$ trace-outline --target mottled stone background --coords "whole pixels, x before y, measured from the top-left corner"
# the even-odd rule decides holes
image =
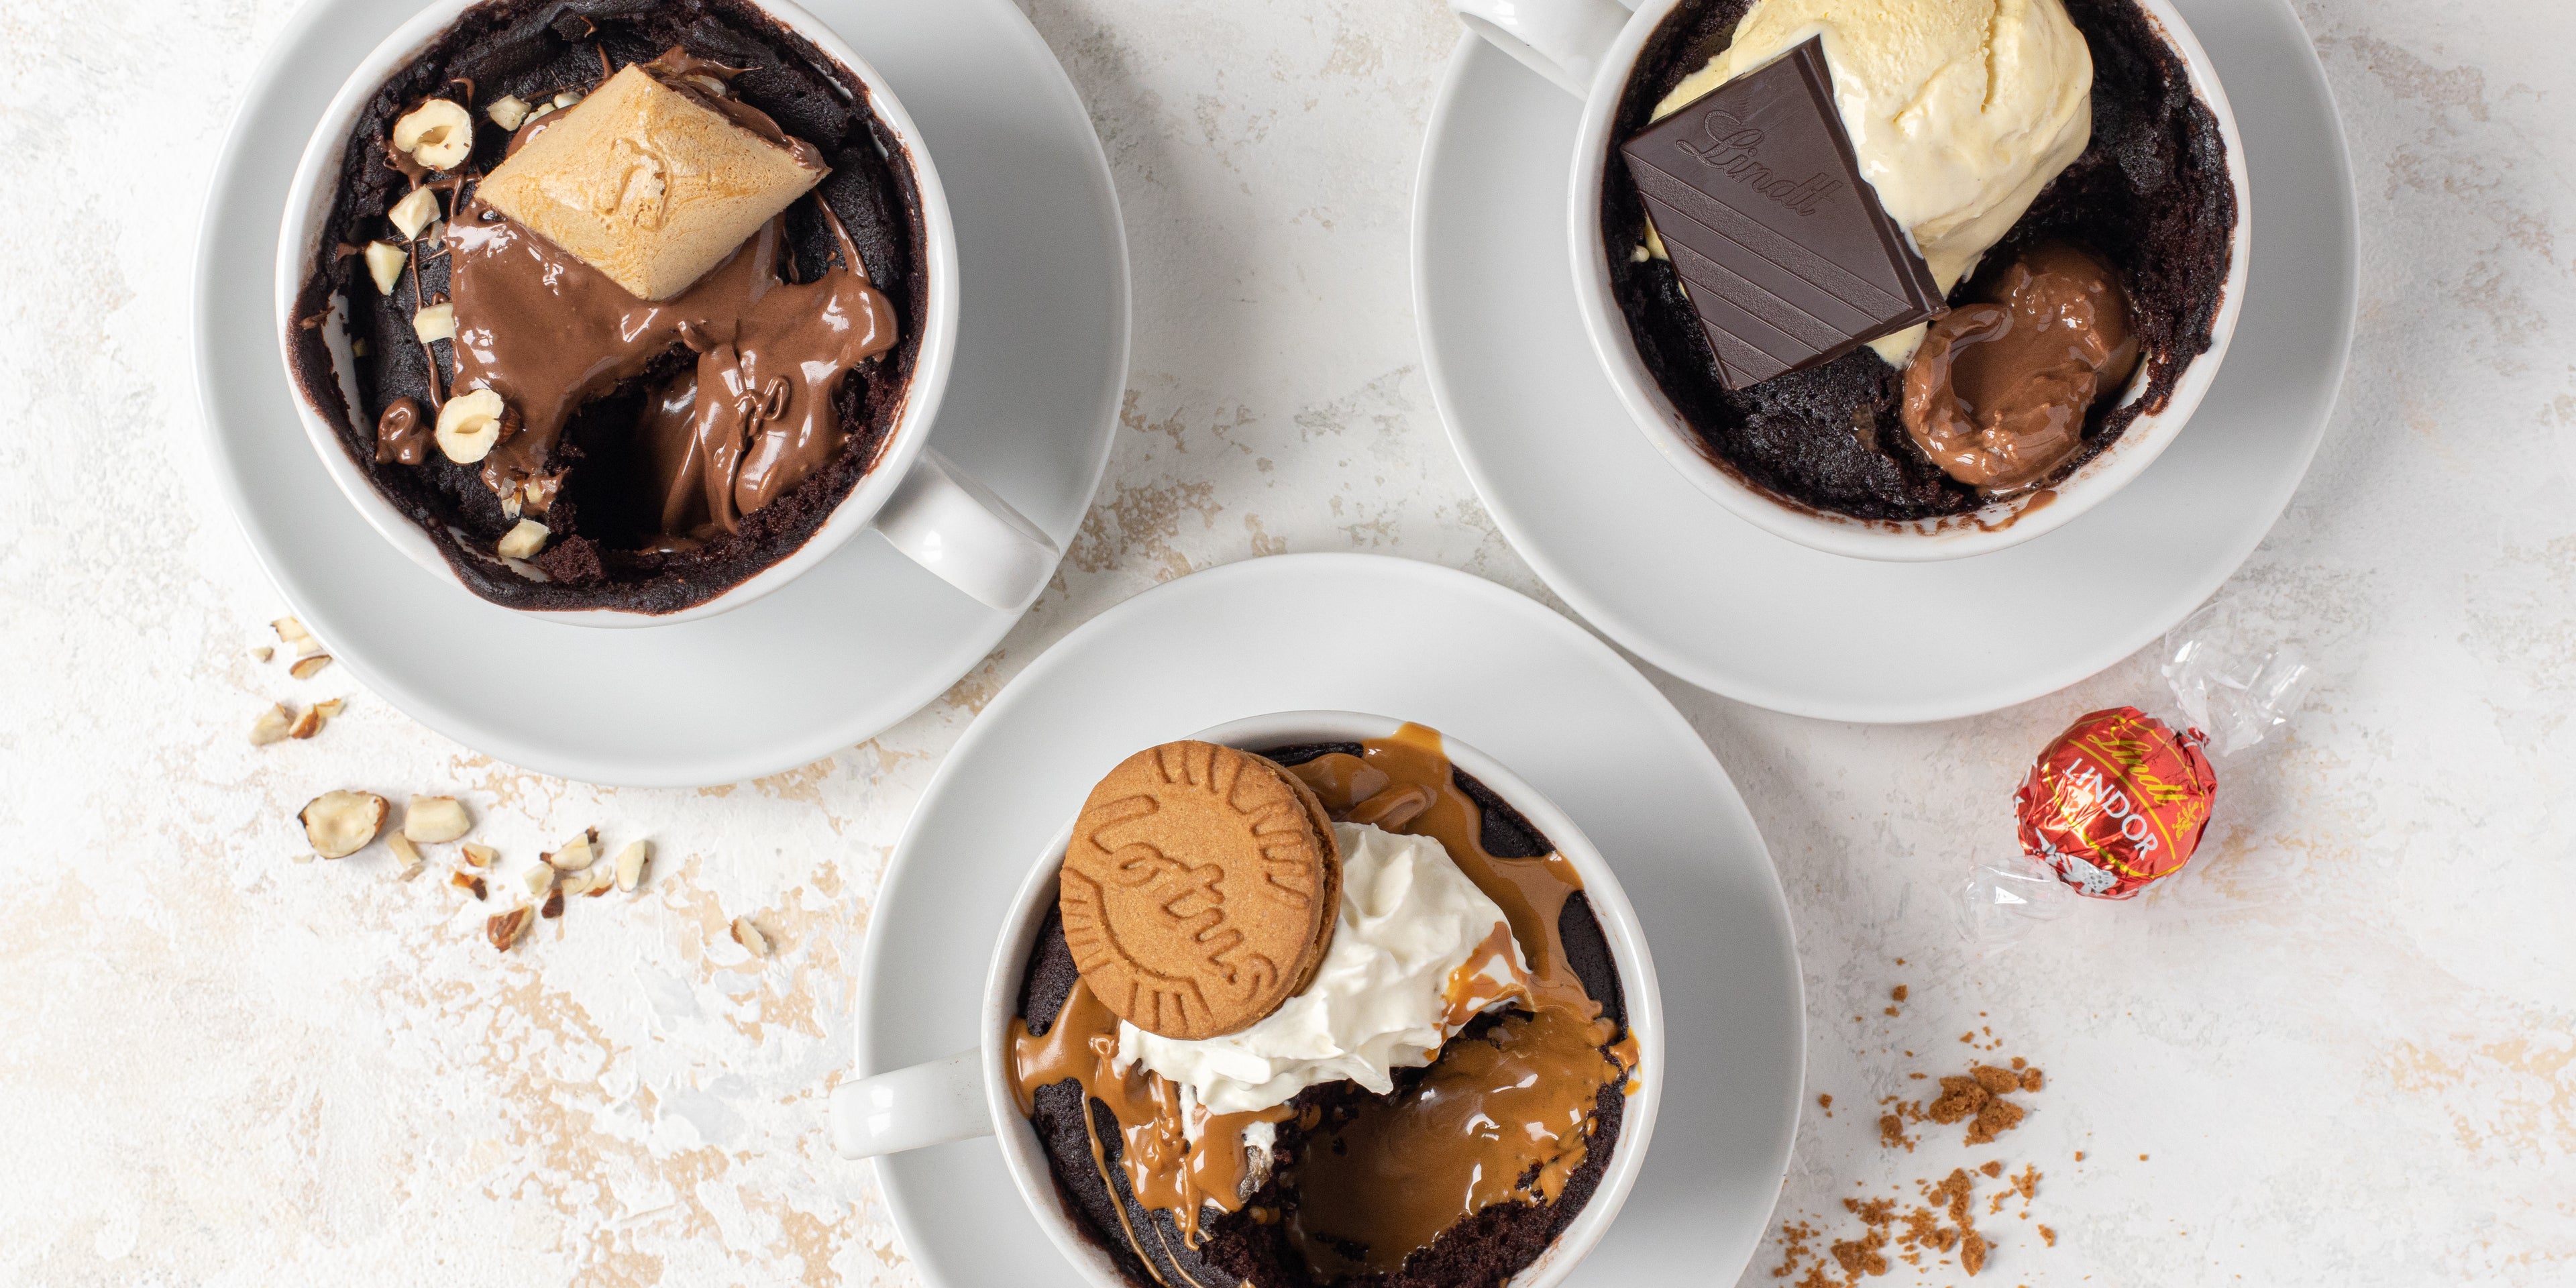
[[[1454,29],[1436,0],[1036,0],[1037,20],[1092,105],[1130,218],[1139,313],[1129,410],[1107,481],[1059,580],[1001,650],[943,700],[872,742],[778,778],[701,792],[612,792],[519,774],[427,732],[332,672],[303,684],[247,656],[282,605],[207,485],[184,341],[193,218],[233,102],[292,0],[0,0],[0,899],[0,1273],[13,1283],[905,1284],[914,1280],[867,1170],[828,1159],[816,1092],[848,1056],[854,962],[887,852],[936,763],[996,688],[1077,623],[1160,580],[1275,551],[1363,549],[1456,565],[1544,598],[1454,464],[1419,368],[1405,264],[1412,169]],[[2300,0],[2350,128],[2363,212],[2361,345],[2331,436],[2289,513],[2225,596],[2313,647],[2327,684],[2285,745],[2237,771],[2197,883],[2151,905],[2099,909],[1998,960],[1970,960],[1947,915],[1970,859],[2009,844],[2000,810],[2027,757],[2075,712],[2157,692],[2144,660],[2021,709],[1929,728],[1859,728],[1775,716],[1663,683],[1744,786],[1794,903],[1809,992],[1811,1098],[1778,1219],[1854,1238],[1842,1205],[1990,1156],[2043,1174],[2029,1206],[1982,1218],[1998,1247],[1981,1283],[2548,1285],[2576,1278],[2576,405],[2576,127],[2565,107],[2576,10],[2558,0]],[[383,854],[299,867],[298,804],[340,784],[461,793],[514,863],[585,825],[661,844],[662,870],[644,897],[583,903],[505,962],[480,942],[473,905],[432,876],[398,883]],[[1881,1149],[1873,1103],[1968,1062],[1959,1034],[1987,1030],[2050,1072],[2028,1124],[1990,1151]],[[266,702],[346,692],[349,710],[317,740],[254,750],[242,731]],[[756,963],[723,930],[748,913],[780,943]],[[1931,1258],[1870,1283],[1949,1282],[1959,1271]],[[1776,1242],[1743,1281],[1772,1284]]]

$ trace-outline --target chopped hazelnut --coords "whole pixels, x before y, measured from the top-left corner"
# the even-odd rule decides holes
[[[382,241],[371,241],[365,249],[363,257],[373,283],[381,294],[389,297],[393,294],[408,260],[408,251],[393,243]]]
[[[249,739],[252,744],[262,746],[284,740],[290,736],[294,720],[292,713],[282,705],[273,705],[255,720],[250,732]]]
[[[452,170],[466,161],[474,148],[472,117],[462,105],[447,99],[431,98],[396,121],[392,134],[393,146],[427,169],[435,171]]]
[[[390,809],[384,798],[370,793],[336,790],[311,800],[299,816],[317,853],[325,859],[338,859],[354,854],[376,838]]]
[[[460,839],[471,830],[472,820],[463,806],[455,798],[442,796],[414,796],[408,806],[402,832],[412,841],[423,843],[442,843]],[[472,850],[479,847],[468,847],[469,857]]]
[[[388,211],[388,218],[403,235],[406,241],[417,241],[423,230],[440,218],[441,210],[435,189],[424,186],[415,188]]]
[[[440,410],[434,436],[442,452],[457,464],[473,464],[482,461],[497,443],[507,405],[498,393],[489,389],[477,389],[451,397]]]
[[[497,542],[496,552],[506,559],[526,560],[541,552],[551,532],[547,526],[532,519],[523,518]]]

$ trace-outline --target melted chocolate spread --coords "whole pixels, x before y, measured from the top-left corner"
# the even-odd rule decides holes
[[[796,550],[868,470],[902,406],[924,321],[917,194],[908,158],[872,114],[858,79],[746,0],[492,0],[467,11],[427,52],[388,79],[354,128],[334,209],[297,312],[311,319],[345,293],[357,359],[358,416],[345,415],[321,331],[298,326],[291,344],[297,378],[383,495],[428,530],[465,583],[486,598],[512,607],[672,612],[706,601]],[[535,104],[591,89],[626,64],[652,65],[676,46],[685,54],[659,70],[665,83],[830,169],[823,183],[679,299],[652,307],[474,202],[471,183],[548,122],[541,116],[513,136],[483,110],[507,94]],[[451,220],[418,244],[391,298],[378,294],[351,248],[400,237],[383,216],[418,176],[388,154],[393,121],[432,95],[471,103],[476,133],[473,157],[449,178],[430,177]],[[457,465],[425,439],[447,392],[483,381],[502,388],[517,431],[479,465]],[[518,521],[514,508],[546,523],[558,539],[534,564],[548,580],[531,581],[490,556],[491,545]],[[461,323],[457,342],[420,343],[411,315],[435,303],[454,303]],[[692,74],[728,83],[724,96],[701,89]],[[839,375],[801,361],[817,354]]]
[[[1509,920],[1451,980],[1451,1020],[1469,1024],[1427,1069],[1398,1070],[1394,1092],[1376,1097],[1347,1082],[1318,1086],[1271,1110],[1184,1121],[1178,1088],[1139,1067],[1116,1068],[1117,1021],[1072,971],[1059,926],[1042,932],[1012,1036],[1019,1103],[1037,1125],[1070,1204],[1139,1285],[1476,1284],[1501,1281],[1528,1264],[1587,1201],[1614,1147],[1635,1046],[1624,1034],[1615,971],[1572,868],[1512,810],[1449,764],[1435,731],[1409,725],[1388,740],[1270,751],[1312,787],[1333,817],[1436,838]],[[1510,1010],[1480,1015],[1472,978],[1517,940],[1529,964]],[[1242,1145],[1243,1130],[1255,1122],[1275,1124],[1278,1144],[1267,1152]]]
[[[1953,306],[1991,298],[1999,275],[2032,245],[2060,241],[2110,264],[2127,296],[2147,371],[2142,397],[2125,405],[2113,400],[2091,408],[2076,448],[2020,489],[2045,488],[2111,446],[2142,413],[2164,407],[2189,362],[2206,351],[2229,268],[2237,205],[2217,120],[2191,90],[2186,67],[2136,0],[2064,0],[2071,18],[2086,38],[2095,66],[2092,139],[2085,153],[2047,187],[2007,238],[1950,295]],[[1910,436],[1901,416],[1904,375],[1865,348],[1818,367],[1729,392],[1717,377],[1714,355],[1669,263],[1629,259],[1645,230],[1642,203],[1614,159],[1602,209],[1613,287],[1644,363],[1721,467],[1793,506],[1869,519],[1908,521],[1972,513],[1995,497],[1944,472]],[[1699,0],[1679,6],[1655,32],[1641,55],[1611,134],[1614,145],[1645,127],[1658,100],[1724,48],[1753,0]]]

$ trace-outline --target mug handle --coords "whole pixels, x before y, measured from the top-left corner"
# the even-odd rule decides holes
[[[861,1159],[994,1134],[994,1127],[984,1102],[980,1050],[968,1050],[937,1061],[846,1082],[831,1091],[830,1116],[833,1145],[842,1158]]]
[[[1613,0],[1449,0],[1452,11],[1467,28],[1580,99],[1587,97],[1605,55],[1631,17],[1629,10]]]
[[[873,525],[899,550],[948,583],[990,607],[1015,613],[1027,607],[1050,578],[1061,554],[1051,538],[994,491],[935,450],[925,446],[905,479],[873,519]]]

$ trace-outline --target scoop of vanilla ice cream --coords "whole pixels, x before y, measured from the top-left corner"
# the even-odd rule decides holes
[[[1381,1094],[1391,1089],[1393,1068],[1429,1065],[1452,1032],[1444,1023],[1450,979],[1507,917],[1459,868],[1434,838],[1395,834],[1371,825],[1336,823],[1333,827],[1343,855],[1343,888],[1334,938],[1310,985],[1260,1022],[1232,1034],[1196,1041],[1169,1039],[1121,1022],[1118,1061],[1138,1063],[1185,1088],[1189,1097],[1212,1113],[1246,1112],[1282,1104],[1308,1086],[1347,1078]],[[1510,981],[1486,981],[1471,992],[1495,998]],[[1526,960],[1515,942],[1506,969],[1526,975]]]
[[[1759,0],[1738,24],[1731,46],[1678,85],[1655,109],[1658,119],[1821,34],[1841,117],[1864,175],[1892,219],[1904,226],[1944,292],[1973,271],[1981,256],[2008,233],[2046,184],[2082,154],[2090,139],[2092,65],[2087,44],[2058,0]],[[1901,367],[1923,337],[1919,326],[1875,342],[1882,357]]]

